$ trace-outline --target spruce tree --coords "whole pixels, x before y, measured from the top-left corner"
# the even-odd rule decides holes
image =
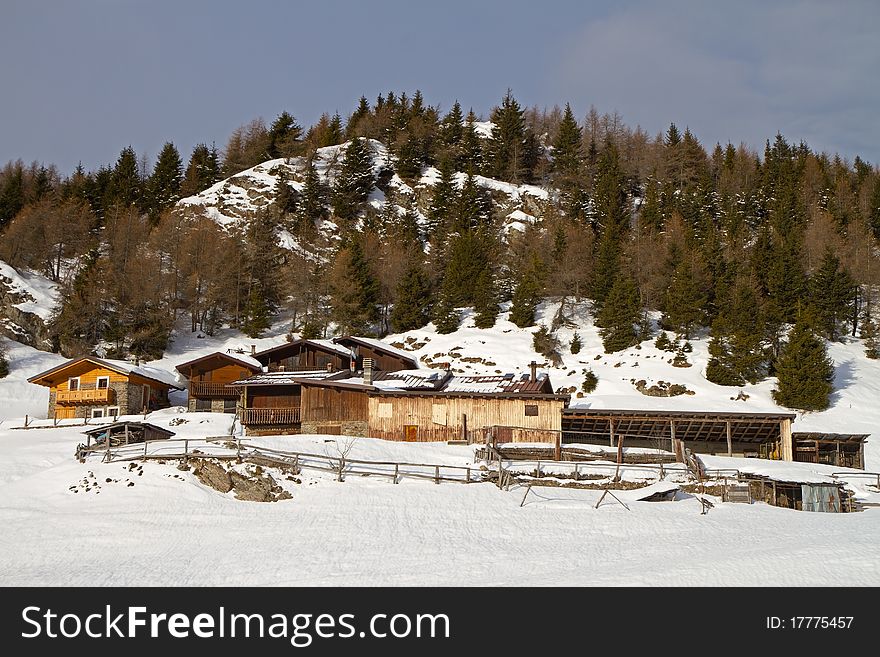
[[[582,348],[582,341],[580,336],[578,332],[575,332],[572,338],[570,345],[570,353],[574,355],[578,354]]]
[[[710,359],[706,371],[707,379],[719,385],[738,386],[743,385],[747,382],[755,384],[763,375],[765,370],[765,355],[762,347],[763,339],[763,317],[754,291],[750,284],[741,281],[735,287],[720,313],[713,321],[709,346]]]
[[[448,149],[453,149],[458,146],[461,141],[464,131],[464,118],[460,103],[456,100],[451,110],[443,119],[440,123],[438,130],[438,139],[440,144]]]
[[[880,241],[880,176],[878,176],[874,182],[873,191],[870,197],[868,216],[869,226],[875,239]]]
[[[10,369],[6,350],[4,345],[0,343],[0,379],[6,377],[9,373]]]
[[[445,285],[442,285],[437,298],[437,302],[434,307],[432,316],[433,322],[438,333],[443,334],[448,334],[457,330],[461,320],[460,314],[455,305]]]
[[[327,212],[325,207],[328,195],[327,186],[321,181],[312,157],[305,164],[304,186],[297,201],[296,220],[297,231],[309,231],[314,228],[315,223],[325,218]]]
[[[833,390],[834,369],[833,364],[827,355],[824,341],[815,334],[807,321],[799,319],[794,326],[776,364],[777,386],[772,393],[774,401],[784,407],[807,411],[818,411],[827,409],[830,403],[830,396]]]
[[[474,305],[475,316],[474,323],[477,328],[485,329],[490,328],[495,325],[499,309],[494,278],[489,267],[483,269],[475,282]]]
[[[331,287],[331,302],[333,318],[344,333],[357,334],[366,334],[371,332],[371,325],[379,319],[378,306],[380,287],[367,262],[360,239],[356,237],[349,241],[348,245],[340,251],[337,257],[335,274]]]
[[[706,301],[706,297],[701,291],[696,279],[692,267],[685,259],[676,267],[669,287],[666,292],[664,303],[665,310],[664,315],[665,324],[688,339],[694,326],[700,324],[704,315],[703,307]]]
[[[491,212],[492,206],[491,201],[485,193],[477,184],[473,171],[469,171],[459,191],[453,210],[453,221],[451,227],[453,231],[461,233],[470,230],[475,230],[488,227],[491,219]]]
[[[297,210],[298,200],[298,192],[288,183],[286,174],[283,171],[278,175],[274,189],[274,197],[273,204],[277,213],[282,217],[295,214]]]
[[[274,121],[268,131],[267,159],[272,159],[284,157],[292,157],[298,153],[303,133],[302,127],[298,124],[293,116],[284,110]]]
[[[448,231],[451,224],[453,211],[458,194],[452,162],[449,158],[443,158],[438,165],[439,177],[432,190],[432,197],[427,212],[428,233],[432,242],[437,246]]]
[[[660,185],[655,179],[649,179],[645,185],[645,195],[639,209],[639,223],[641,228],[645,231],[651,233],[658,233],[662,231],[665,223],[661,209],[660,196]]]
[[[110,185],[107,206],[116,203],[123,207],[141,204],[143,193],[143,182],[140,174],[136,155],[134,149],[129,146],[122,150],[114,168]]]
[[[492,177],[511,182],[517,183],[529,178],[531,174],[528,149],[524,111],[513,96],[512,92],[509,88],[500,106],[494,109],[491,115],[491,121],[496,125],[489,143],[489,166]]]
[[[638,289],[632,279],[626,275],[619,275],[614,282],[597,318],[606,354],[622,350],[637,344],[638,336],[636,328],[641,314],[641,307]]]
[[[598,232],[602,234],[612,230],[614,235],[621,238],[629,226],[629,220],[627,206],[626,179],[621,166],[617,149],[613,142],[607,141],[599,159],[593,194],[594,198]]]
[[[345,130],[345,138],[349,140],[354,139],[360,135],[359,126],[362,120],[370,116],[371,112],[370,105],[366,97],[362,96],[359,101],[358,107],[348,119]]]
[[[333,208],[336,215],[345,220],[353,219],[356,215],[360,205],[366,200],[375,183],[375,179],[372,168],[372,157],[366,140],[358,138],[351,141],[345,151],[340,170],[333,193]]]
[[[463,130],[458,150],[457,165],[459,169],[471,171],[475,174],[479,174],[483,169],[484,162],[483,149],[481,139],[475,128],[476,114],[470,109]]]
[[[870,359],[880,359],[880,330],[878,330],[878,323],[872,318],[870,305],[866,305],[861,321],[860,336],[864,343],[865,353],[866,357]]]
[[[537,306],[540,300],[541,285],[540,264],[534,259],[530,266],[524,269],[519,278],[513,293],[509,316],[509,320],[521,329],[534,325]]]
[[[553,144],[553,170],[558,180],[565,186],[571,186],[575,184],[580,169],[582,156],[582,131],[573,114],[570,106],[567,102],[564,113],[559,126],[559,130]]]
[[[10,222],[22,209],[25,203],[24,182],[24,174],[22,164],[19,162],[12,166],[10,170],[0,179],[0,229]]]
[[[601,239],[598,248],[590,292],[597,309],[601,309],[618,275],[620,269],[621,247],[620,236],[616,230],[606,230]]]
[[[396,289],[396,297],[391,316],[391,325],[394,332],[399,333],[420,328],[429,322],[428,305],[430,286],[422,266],[418,263],[414,262],[407,268]]]
[[[494,248],[490,239],[485,231],[474,231],[468,230],[453,237],[450,241],[447,251],[446,264],[444,272],[444,289],[452,304],[459,307],[475,305],[477,289],[475,284],[486,269],[491,268],[491,259]]]
[[[152,174],[146,183],[147,197],[147,209],[153,222],[157,222],[161,212],[172,206],[181,198],[182,170],[182,162],[179,154],[173,143],[167,141],[161,150]]]
[[[839,336],[839,324],[848,318],[855,299],[856,285],[848,271],[841,267],[839,258],[827,247],[820,265],[809,281],[809,299],[817,313],[818,326],[826,338],[830,340],[837,340]]]

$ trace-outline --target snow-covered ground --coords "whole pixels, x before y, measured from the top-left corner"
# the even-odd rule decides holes
[[[96,455],[83,464],[72,458],[84,427],[15,429],[23,416],[45,417],[48,390],[26,383],[28,377],[63,362],[61,357],[5,340],[13,373],[0,381],[0,524],[10,529],[0,537],[0,584],[287,585],[557,585],[880,585],[876,540],[880,532],[880,509],[851,514],[808,513],[756,504],[718,504],[705,516],[697,499],[683,494],[674,502],[627,501],[630,511],[613,502],[594,508],[601,491],[535,487],[520,508],[524,489],[500,490],[492,484],[441,484],[405,478],[395,485],[386,477],[351,475],[339,483],[332,474],[305,469],[300,483],[279,479],[294,497],[274,503],[243,502],[204,486],[191,474],[150,460],[139,475],[122,463],[103,464]],[[708,352],[705,337],[694,339],[689,368],[673,368],[670,353],[659,351],[650,342],[614,355],[604,355],[585,306],[569,309],[585,347],[575,356],[567,348],[575,328],[560,329],[562,368],[544,367],[556,388],[579,387],[586,367],[598,374],[599,386],[593,394],[572,397],[572,403],[597,407],[780,411],[770,398],[773,380],[740,389],[715,386],[703,377]],[[518,329],[502,314],[494,330],[475,330],[468,315],[457,332],[442,337],[430,327],[386,339],[418,357],[422,366],[447,362],[465,373],[527,372],[530,360],[544,361],[532,348],[532,329]],[[794,429],[874,433],[880,419],[880,364],[866,360],[858,340],[829,345],[837,370],[836,389],[830,411],[798,416]],[[172,370],[179,363],[216,350],[266,348],[283,342],[288,327],[282,318],[264,338],[254,340],[228,329],[213,337],[195,335],[180,326],[165,357],[148,365]],[[474,463],[469,447],[357,440],[351,458],[462,465]],[[228,414],[184,413],[181,407],[151,413],[148,420],[190,439],[227,435],[234,427]],[[336,436],[263,437],[254,442],[277,449],[335,455]],[[708,457],[708,467],[799,469],[797,476],[829,477],[822,467]],[[631,381],[682,383],[696,393],[667,399],[641,396]],[[868,470],[880,470],[880,451],[874,438],[867,445]],[[540,307],[538,320],[549,323],[558,306],[550,302]],[[749,399],[735,400],[741,389]]]
[[[626,498],[630,510],[612,502],[593,509],[602,491],[534,488],[520,508],[524,490],[516,487],[507,492],[487,483],[469,485],[408,480],[395,485],[385,478],[350,476],[338,483],[332,474],[305,470],[297,483],[278,478],[294,497],[274,503],[242,502],[201,485],[192,473],[178,471],[172,464],[144,463],[141,475],[124,463],[102,464],[97,456],[82,464],[71,458],[82,428],[0,430],[5,457],[0,461],[0,523],[9,529],[0,536],[0,582],[4,585],[632,585],[880,585],[880,564],[876,550],[880,513],[873,509],[855,514],[807,513],[754,504],[718,504],[705,516],[698,501],[688,495],[675,502],[641,502]],[[360,438],[352,457],[466,463],[470,453],[465,447],[393,443]],[[184,416],[188,423],[170,426],[183,437],[224,431],[230,418],[167,410],[148,419],[162,425]],[[330,437],[305,436],[267,439],[266,443],[304,451],[319,451]]]

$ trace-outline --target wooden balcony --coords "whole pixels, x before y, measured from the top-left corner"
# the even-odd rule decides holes
[[[283,371],[292,372],[315,371],[337,371],[336,367],[332,367],[328,370],[327,365],[289,365],[285,366],[278,363],[270,363],[268,366],[268,372],[275,372]]]
[[[255,408],[242,410],[241,421],[243,425],[249,426],[272,425],[295,425],[300,423],[300,407],[288,407],[284,408]]]
[[[103,388],[99,389],[76,390],[66,391],[59,390],[56,394],[56,403],[61,404],[102,404],[113,403],[115,396],[115,391],[110,388]]]
[[[189,396],[199,398],[233,398],[238,397],[240,393],[240,389],[222,383],[202,382],[196,381],[189,384]]]

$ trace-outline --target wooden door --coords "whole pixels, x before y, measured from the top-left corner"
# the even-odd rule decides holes
[[[75,408],[71,407],[55,407],[55,419],[69,419],[75,417]]]
[[[418,438],[418,425],[404,425],[404,441],[409,442],[416,442]]]

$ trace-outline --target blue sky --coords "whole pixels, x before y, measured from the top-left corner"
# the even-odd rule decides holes
[[[581,2],[564,0],[489,2],[375,0],[371,2],[191,1],[79,0],[4,0],[0,28],[0,162],[17,159],[53,162],[66,174],[81,160],[88,169],[112,162],[128,144],[152,160],[166,140],[174,141],[186,159],[196,142],[216,142],[221,149],[232,129],[260,115],[269,121],[286,109],[308,126],[324,111],[348,115],[362,94],[372,100],[381,92],[421,89],[427,101],[447,110],[455,99],[485,116],[510,86],[521,104],[547,106],[569,102],[581,118],[593,104],[601,112],[619,111],[625,122],[656,135],[672,122],[691,129],[704,144],[744,142],[759,149],[778,132],[819,149],[880,164],[880,2],[832,2]]]

